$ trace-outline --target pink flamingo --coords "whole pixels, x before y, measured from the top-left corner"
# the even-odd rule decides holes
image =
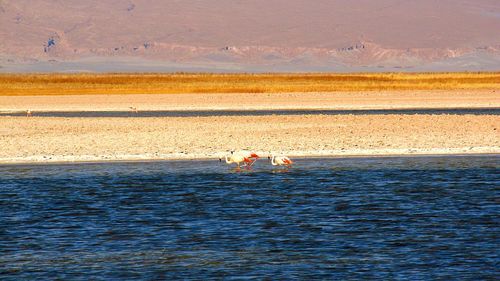
[[[234,153],[240,155],[241,155],[253,161],[248,165],[251,166],[261,157],[259,155],[253,152],[248,151],[244,150]]]
[[[288,169],[294,163],[291,159],[286,156],[276,156],[271,154],[271,155],[267,158],[271,160],[271,164],[274,166],[286,166]]]
[[[237,165],[237,169],[241,169],[240,168],[241,163],[244,163],[244,166],[250,167],[249,165],[253,164],[254,161],[250,160],[249,158],[244,156],[244,155],[239,153],[235,153],[232,151],[231,150],[231,154],[228,158],[228,155],[225,156],[225,160],[227,164],[231,164],[235,163]],[[222,162],[222,158],[219,158],[219,161]]]

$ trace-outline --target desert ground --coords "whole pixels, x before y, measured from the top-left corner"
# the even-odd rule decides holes
[[[135,107],[139,110],[250,110],[277,109],[397,109],[420,108],[483,108],[500,107],[500,90],[443,90],[441,91],[392,91],[362,92],[302,93],[229,93],[191,94],[142,94],[116,95],[82,95],[34,96],[0,96],[0,112],[15,112],[24,111],[28,109],[32,110],[35,116],[37,111],[127,111],[131,107]]]
[[[231,149],[251,149],[266,157],[270,152],[295,156],[337,156],[360,155],[496,153],[500,153],[500,116],[448,115],[363,115],[359,116],[349,115],[334,116],[316,115],[299,115],[301,116],[209,117],[126,118],[48,118],[0,117],[0,162],[42,162],[163,159],[187,159],[210,158],[215,160]]]
[[[231,94],[95,95],[43,96],[0,96],[0,112],[22,111],[28,108],[33,110],[33,117],[0,116],[0,163],[7,163],[170,159],[218,159],[230,150],[249,149],[257,152],[265,157],[271,152],[295,157],[306,156],[398,155],[436,154],[500,153],[500,115],[433,115],[429,114],[409,115],[292,115],[181,117],[133,117],[119,118],[37,117],[37,111],[81,111],[86,110],[127,111],[131,105],[141,110],[202,110],[283,109],[378,109],[411,108],[500,108],[500,95],[494,90],[469,90],[471,91],[339,92],[329,93]]]

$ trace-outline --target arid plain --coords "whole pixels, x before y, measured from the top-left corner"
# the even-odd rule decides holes
[[[69,95],[57,91],[46,93],[48,86],[35,93],[39,85],[29,86],[10,83],[11,92],[2,92],[0,103],[0,163],[122,160],[173,159],[216,159],[231,149],[251,149],[265,156],[270,152],[298,156],[404,155],[433,154],[500,153],[499,114],[436,114],[430,113],[409,114],[385,113],[328,115],[313,113],[227,116],[216,111],[275,110],[332,110],[407,109],[500,108],[499,75],[491,72],[486,79],[474,81],[470,76],[456,81],[447,88],[439,90],[423,90],[417,88],[432,80],[429,76],[405,85],[409,88],[413,86],[418,90],[405,90],[383,89],[381,82],[372,82],[372,89],[332,90],[328,92],[301,92],[300,83],[282,92],[245,92],[245,87],[240,88],[241,92],[227,93],[221,85],[218,93],[204,92],[195,87],[184,93],[160,93],[160,85],[152,83],[153,93],[136,94],[134,89],[130,95],[124,90],[131,82],[111,85],[103,83],[79,87]],[[125,112],[126,117],[42,117],[43,113],[63,111]],[[135,111],[178,111],[191,112],[192,117],[140,117]],[[175,92],[175,87],[185,87],[180,83],[168,83],[168,89]],[[197,110],[214,111],[208,116],[196,116]],[[67,80],[53,89],[65,90]],[[20,116],[28,109],[32,111],[33,117]],[[101,95],[88,88],[103,90]],[[18,90],[24,87],[25,94]]]

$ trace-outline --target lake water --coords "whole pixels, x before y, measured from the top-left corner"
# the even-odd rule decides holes
[[[260,159],[253,171],[237,172],[216,161],[172,161],[168,162],[0,166],[0,280],[126,280],[179,279],[208,280],[212,279],[303,280],[323,279],[330,280],[430,280],[493,280],[499,277],[500,173],[500,156],[488,156],[296,159],[296,167],[289,170],[277,169]]]
[[[136,113],[129,110],[127,111],[37,111],[33,112],[33,116],[38,117],[59,117],[68,118],[91,117],[95,118],[100,117],[104,117],[108,118],[113,117],[201,117],[224,116],[260,116],[283,115],[378,115],[393,115],[397,114],[408,115],[424,114],[441,115],[500,115],[500,108],[493,107],[491,108],[445,108],[423,109],[368,109],[346,110],[335,109],[329,110],[300,110],[293,109],[287,110],[280,109],[274,110],[168,110],[146,111],[139,111]],[[26,111],[10,112],[0,112],[0,117],[5,116],[26,116]]]

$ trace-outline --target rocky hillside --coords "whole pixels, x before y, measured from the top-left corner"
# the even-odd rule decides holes
[[[210,0],[177,1],[149,0],[0,0],[0,64],[5,71],[17,65],[34,65],[45,62],[57,63],[74,62],[77,70],[79,61],[119,61],[140,60],[143,65],[150,63],[177,66],[194,66],[264,70],[283,69],[296,71],[305,70],[359,70],[430,69],[439,66],[452,70],[500,69],[500,2],[496,0],[314,0]]]

